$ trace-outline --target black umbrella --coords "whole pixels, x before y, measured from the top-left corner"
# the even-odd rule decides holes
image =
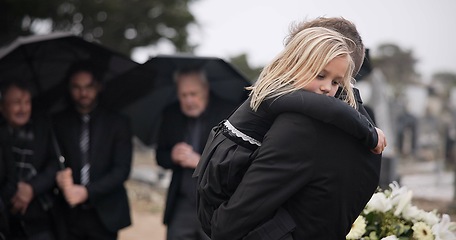
[[[130,117],[134,133],[141,141],[147,145],[151,145],[157,129],[161,112],[166,106],[177,101],[176,92],[173,80],[173,75],[176,70],[183,68],[200,68],[204,70],[206,74],[210,84],[211,91],[220,97],[232,102],[234,104],[238,104],[247,98],[247,92],[244,88],[251,83],[238,71],[231,65],[222,59],[215,57],[205,57],[189,55],[159,55],[150,59],[150,60],[113,80],[107,84],[104,96],[104,104],[108,106],[119,108]]]
[[[20,37],[7,47],[0,50],[0,81],[11,79],[21,79],[29,81],[31,83],[34,106],[34,110],[40,109],[44,108],[49,111],[58,111],[66,105],[63,97],[67,91],[64,79],[67,70],[74,63],[80,61],[87,61],[93,64],[100,72],[102,77],[102,81],[106,83],[112,78],[125,72],[139,65],[139,64],[128,58],[99,44],[87,41],[82,38],[69,33],[53,33],[45,35],[34,35],[26,37]]]

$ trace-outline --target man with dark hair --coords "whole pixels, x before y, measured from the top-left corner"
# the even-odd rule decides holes
[[[0,143],[2,147],[0,179],[0,190],[5,209],[10,215],[8,219],[11,235],[9,239],[57,239],[50,211],[53,206],[53,191],[55,184],[55,174],[57,170],[57,159],[51,143],[51,130],[49,122],[46,118],[36,116],[32,117],[31,90],[26,82],[18,80],[5,81],[0,89],[1,95],[0,108],[5,122],[0,128]]]
[[[260,147],[250,158],[251,163],[239,186],[229,200],[220,205],[211,217],[211,238],[217,239],[344,239],[354,221],[372,195],[378,185],[381,155],[374,155],[351,137],[329,125],[305,115],[290,112],[280,114],[264,137]],[[324,27],[337,31],[356,44],[348,44],[355,63],[354,77],[362,65],[364,54],[364,47],[354,24],[342,18],[319,18],[309,22],[304,22],[292,28],[285,47],[301,32],[312,27]],[[356,91],[358,105],[362,107],[362,101]],[[360,108],[361,113],[367,113]],[[284,209],[285,214],[279,214]]]
[[[208,239],[202,230],[201,226],[197,219],[196,212],[196,184],[192,177],[193,172],[197,165],[211,128],[216,125],[232,111],[235,106],[225,102],[210,93],[209,84],[204,73],[201,69],[188,68],[178,71],[175,75],[175,80],[179,102],[170,106],[164,111],[160,128],[156,158],[159,165],[164,168],[173,170],[172,180],[169,187],[164,216],[164,223],[168,226],[167,235],[168,240],[186,239],[193,240]]]
[[[128,119],[114,112],[108,111],[98,104],[98,97],[102,87],[102,83],[90,63],[79,63],[70,68],[68,75],[69,94],[73,104],[67,109],[55,115],[55,128],[58,141],[63,155],[66,159],[67,168],[57,173],[57,182],[70,208],[66,215],[69,231],[69,239],[117,239],[118,230],[131,225],[129,204],[124,183],[129,177],[132,156],[131,127]]]

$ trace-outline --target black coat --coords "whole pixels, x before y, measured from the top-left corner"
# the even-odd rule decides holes
[[[335,127],[303,115],[292,113],[285,113],[278,117],[265,137],[262,145],[257,152],[241,183],[229,201],[216,210],[212,219],[212,240],[231,239],[240,239],[249,233],[254,228],[273,216],[278,208],[283,206],[290,214],[296,224],[296,229],[293,233],[293,239],[344,239],[350,229],[353,222],[362,210],[378,186],[381,156],[373,154],[359,141]]]
[[[197,179],[197,209],[198,217],[205,232],[210,236],[212,214],[222,203],[228,201],[242,179],[244,174],[251,162],[253,153],[258,147],[277,116],[281,113],[288,112],[299,113],[333,125],[348,133],[360,141],[368,148],[374,148],[377,144],[377,133],[372,123],[363,115],[347,104],[336,98],[310,92],[303,90],[290,93],[277,98],[265,100],[255,112],[250,108],[250,99],[246,100],[229,118],[229,124],[237,129],[231,129],[225,125],[227,122],[213,129],[204,150],[199,164],[194,174]],[[237,130],[251,138],[241,139]],[[269,224],[268,229],[273,229]]]
[[[33,117],[31,126],[34,134],[34,139],[32,145],[33,155],[32,164],[39,174],[38,174],[31,180],[27,182],[32,185],[35,195],[37,196],[52,190],[55,185],[55,176],[58,166],[57,157],[51,142],[51,126],[48,118],[44,117]],[[0,126],[0,137],[6,144],[10,144],[11,134],[7,125]],[[14,193],[8,192],[8,197],[12,197]]]
[[[181,112],[179,103],[172,104],[163,113],[157,143],[156,159],[158,164],[165,169],[172,169],[173,173],[171,182],[168,191],[163,223],[168,224],[172,218],[174,209],[176,205],[183,175],[183,168],[173,163],[171,159],[171,151],[175,144],[184,141],[185,129],[187,125],[188,118]],[[209,103],[206,110],[203,114],[204,127],[202,129],[199,148],[202,151],[206,142],[211,129],[224,119],[226,119],[236,106],[236,105],[225,101],[211,94]],[[189,179],[189,181],[197,181],[193,179]]]
[[[25,160],[32,165],[36,172],[33,177],[24,181],[32,186],[34,196],[22,218],[25,222],[27,230],[32,232],[44,228],[51,230],[54,226],[49,210],[53,210],[52,205],[54,204],[55,198],[53,190],[56,186],[55,179],[56,172],[58,168],[58,162],[51,140],[51,126],[48,118],[41,116],[34,116],[26,126],[32,132],[34,137],[29,147],[33,152],[32,157]],[[6,123],[0,127],[0,141],[2,145],[2,164],[0,172],[0,190],[5,207],[8,211],[12,207],[10,201],[16,192],[19,179],[16,172],[14,157],[12,151],[12,140],[13,138],[11,129]],[[13,228],[18,223],[10,224]]]
[[[129,176],[131,168],[132,152],[132,138],[131,127],[128,118],[113,112],[98,107],[91,113],[90,128],[90,182],[87,186],[89,202],[95,209],[106,228],[114,232],[131,224],[130,211],[127,194],[124,185]],[[79,115],[72,107],[56,115],[54,119],[55,131],[62,154],[66,159],[66,166],[72,168],[73,179],[76,184],[80,184],[80,172],[81,166],[79,144],[79,134],[81,123]]]

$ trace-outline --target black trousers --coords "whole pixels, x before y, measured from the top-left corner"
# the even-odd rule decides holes
[[[201,225],[197,219],[196,204],[194,204],[189,200],[185,198],[178,199],[177,205],[170,223],[167,229],[167,240],[210,240],[210,238],[206,235],[202,229]]]
[[[105,227],[101,221],[99,216],[94,208],[77,206],[77,207],[70,209],[69,213],[68,222],[68,240],[117,240],[117,232],[111,232]]]

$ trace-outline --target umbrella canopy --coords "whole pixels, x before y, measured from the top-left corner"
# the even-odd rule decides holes
[[[102,80],[105,84],[112,78],[129,70],[139,65],[138,63],[97,43],[87,41],[82,38],[69,33],[52,33],[47,35],[35,35],[24,37],[20,37],[8,46],[0,50],[0,81],[11,79],[20,79],[29,81],[32,91],[34,106],[34,110],[44,108],[48,111],[52,112],[62,109],[66,104],[63,96],[66,94],[67,90],[64,80],[66,72],[73,63],[80,61],[89,61],[101,72]]]
[[[244,76],[231,65],[222,59],[215,57],[205,57],[189,55],[158,55],[141,65],[131,70],[108,83],[106,87],[103,100],[104,105],[120,108],[122,112],[128,115],[132,122],[133,132],[141,141],[147,145],[151,145],[156,134],[162,110],[167,106],[177,101],[176,90],[173,80],[173,75],[175,71],[183,68],[199,68],[204,70],[208,79],[212,93],[234,104],[238,104],[247,98],[247,92],[244,87],[252,85]]]

